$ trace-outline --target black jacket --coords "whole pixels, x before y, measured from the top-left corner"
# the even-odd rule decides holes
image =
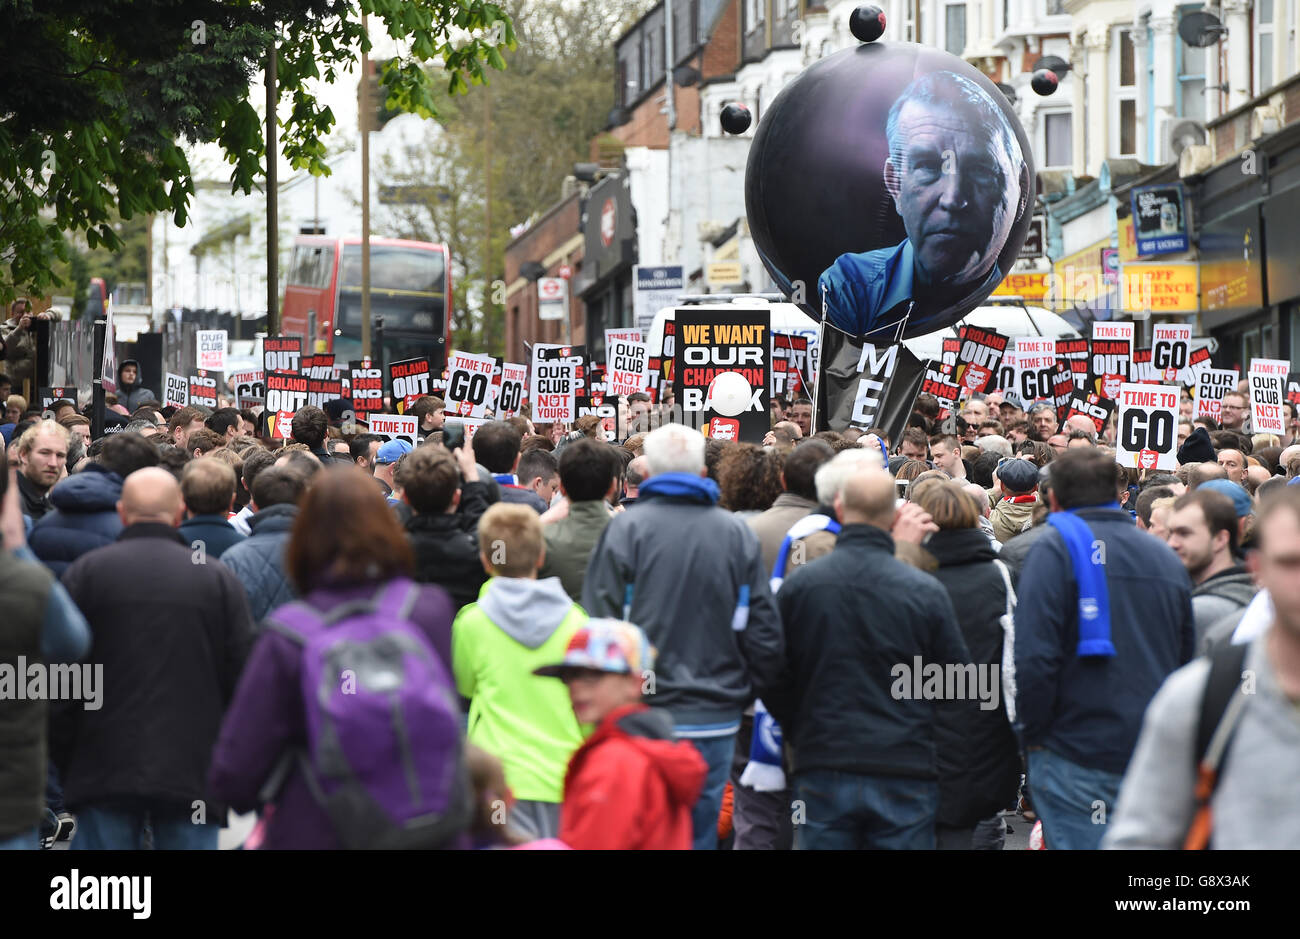
[[[47,498],[48,490],[43,491],[20,470],[16,475],[19,491],[22,512],[35,522],[43,517],[52,507]]]
[[[969,662],[953,606],[941,585],[932,577],[894,558],[894,541],[888,533],[871,525],[845,525],[832,552],[799,568],[787,578],[776,597],[786,632],[786,675],[777,687],[761,690],[761,698],[780,723],[793,752],[792,771],[828,770],[867,775],[936,779],[935,736],[936,704],[913,694],[921,676],[912,677],[919,656],[922,666]]]
[[[1001,686],[1004,634],[1001,619],[1006,612],[1006,586],[994,563],[998,556],[986,535],[977,528],[939,531],[930,537],[925,546],[941,565],[934,576],[944,585],[953,604],[973,664],[988,666],[980,675],[980,693],[989,692],[988,696],[945,702],[939,709],[936,737],[940,779],[939,824],[967,828],[1013,803],[1019,782],[1018,746],[1007,713]]]
[[[440,585],[452,596],[455,612],[470,602],[477,601],[481,587],[487,577],[481,562],[476,531],[478,522],[488,506],[486,486],[480,482],[469,482],[462,485],[460,505],[454,514],[413,515],[404,523],[415,557],[415,581]]]
[[[194,800],[206,801],[208,822],[222,822],[225,810],[208,799],[206,781],[211,753],[251,641],[252,625],[244,590],[231,572],[211,554],[200,564],[173,527],[146,522],[127,527],[114,544],[89,552],[69,567],[62,581],[90,624],[93,640],[87,661],[102,666],[102,709],[86,711],[78,701],[60,707],[51,727],[51,754],[62,775],[66,801],[75,810],[78,805],[127,802],[177,806],[189,811]]]

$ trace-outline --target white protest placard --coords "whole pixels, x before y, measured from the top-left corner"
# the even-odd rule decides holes
[[[577,365],[571,359],[541,360],[535,357],[532,378],[532,420],[536,423],[572,423],[576,418],[575,390],[577,378]]]
[[[644,342],[616,339],[606,343],[606,374],[607,394],[611,396],[628,395],[645,391],[648,386],[647,363],[647,347]]]
[[[461,424],[464,428],[464,439],[471,442],[475,434],[480,427],[489,422],[485,419],[480,419],[457,417],[448,417],[445,421],[446,425]]]
[[[607,360],[608,364],[608,352],[610,344],[616,340],[624,340],[634,342],[644,342],[642,330],[638,328],[624,328],[607,328],[605,331],[605,344]]]
[[[117,386],[117,359],[115,347],[115,327],[112,300],[110,296],[104,305],[106,309],[104,343],[101,364],[101,385],[105,393],[115,393]]]
[[[369,433],[385,437],[389,440],[404,439],[414,447],[417,442],[419,418],[411,415],[373,414],[368,418]]]
[[[1249,366],[1249,371],[1272,376],[1281,375],[1284,379],[1290,371],[1290,360],[1262,359],[1256,358],[1251,360]]]
[[[265,385],[264,370],[259,369],[236,372],[227,376],[228,382],[234,391],[236,398],[265,398]]]
[[[1284,366],[1284,370],[1279,374],[1275,368],[1261,370],[1256,367],[1262,361],[1271,365],[1276,360],[1253,360],[1251,370],[1248,374],[1252,427],[1253,433],[1286,435],[1286,417],[1283,407],[1286,390],[1286,378],[1289,363],[1276,363]]]
[[[528,374],[527,366],[514,363],[504,363],[502,367],[501,387],[497,402],[497,419],[505,419],[514,416],[518,413],[522,403],[524,387],[526,383]]]
[[[226,368],[227,330],[199,330],[197,334],[197,369],[202,370],[224,372]]]
[[[1116,462],[1123,466],[1147,469],[1175,470],[1178,466],[1176,452],[1180,394],[1180,387],[1176,385],[1159,385],[1125,382],[1121,386],[1117,403],[1119,415],[1116,443]]]
[[[446,399],[446,409],[449,415],[478,418],[485,418],[495,364],[495,360],[492,356],[468,353],[456,350],[448,363],[448,381]]]
[[[1190,365],[1192,326],[1180,324],[1154,324],[1153,329],[1152,354],[1152,366],[1160,380],[1167,383],[1178,382],[1189,385],[1195,383],[1195,377]]]
[[[1209,417],[1219,423],[1221,412],[1220,408],[1222,399],[1227,393],[1235,391],[1239,381],[1239,371],[1235,369],[1200,368],[1197,372],[1195,391],[1195,405],[1194,418]]]
[[[168,372],[165,373],[164,396],[163,406],[181,408],[188,406],[189,398],[189,377]]]
[[[1055,396],[1054,387],[1056,367],[1056,342],[1054,338],[1034,337],[1016,337],[1014,351],[1004,356],[1004,363],[1008,357],[1013,367],[1013,385],[1004,388],[1004,392],[1013,391],[1020,400],[1022,408],[1029,408],[1036,400],[1050,400],[1054,403]]]

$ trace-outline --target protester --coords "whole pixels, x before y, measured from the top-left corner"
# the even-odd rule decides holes
[[[1238,529],[1236,509],[1229,498],[1206,487],[1178,498],[1168,521],[1167,543],[1183,563],[1193,583],[1192,598],[1197,650],[1203,650],[1209,629],[1225,617],[1247,606],[1255,596],[1256,588],[1253,578],[1245,566],[1237,562]]]
[[[915,499],[940,529],[925,541],[925,549],[939,561],[935,577],[946,589],[972,663],[992,679],[987,687],[990,697],[979,697],[973,681],[967,681],[968,697],[942,702],[938,708],[935,736],[939,778],[938,849],[1002,850],[1006,828],[999,812],[1014,803],[1019,782],[1018,745],[999,692],[1004,650],[1008,637],[1004,620],[1015,603],[1009,575],[987,537],[979,530],[977,508],[958,482],[943,482],[921,488]]]
[[[443,589],[410,581],[413,561],[409,544],[382,495],[357,468],[341,467],[315,477],[301,501],[284,562],[299,600],[274,610],[252,652],[212,753],[211,791],[241,813],[264,808],[258,837],[263,848],[334,849],[341,847],[442,847],[458,844],[473,812],[451,672],[451,601]],[[335,785],[353,787],[353,799],[367,798],[377,809],[365,823],[356,826],[319,803],[312,793],[326,771]],[[340,743],[337,753],[323,768],[315,734],[323,717],[315,694],[301,692],[304,672],[328,683],[333,695],[327,706]],[[356,676],[353,694],[345,693],[340,667],[350,668]],[[388,685],[395,673],[399,681],[377,695],[366,690],[375,684]],[[410,787],[420,794],[417,800],[393,795]],[[354,652],[359,635],[373,640]],[[394,725],[394,708],[400,708],[401,724]]]
[[[718,463],[719,505],[743,519],[749,519],[770,508],[782,491],[780,479],[782,459],[777,453],[750,443],[734,442],[724,452]]]
[[[365,433],[354,436],[349,442],[349,454],[352,462],[360,468],[373,474],[376,455],[378,450],[385,442],[385,438],[374,434]]]
[[[655,654],[642,630],[626,622],[600,618],[589,621],[571,637],[559,662],[534,669],[535,675],[559,677],[564,683],[577,721],[597,728],[572,756],[565,779],[560,841],[579,850],[685,850],[698,845],[698,833],[693,834],[698,802],[709,768],[695,746],[674,739],[674,726],[668,714],[643,704],[646,676],[655,674]]]
[[[592,551],[611,518],[611,505],[618,488],[619,462],[614,449],[604,442],[584,438],[564,448],[559,463],[560,490],[569,503],[565,517],[544,525],[542,530],[545,541],[546,554],[540,577],[558,577],[565,591],[575,602],[581,600],[583,585]]]
[[[330,467],[334,462],[333,457],[325,450],[324,445],[328,432],[329,420],[323,409],[310,405],[298,409],[294,414],[291,427],[293,441],[304,444],[323,466]]]
[[[306,489],[307,479],[297,471],[286,467],[271,467],[259,472],[254,482],[254,494],[250,503],[253,513],[249,518],[250,536],[226,549],[221,555],[221,560],[241,582],[245,589],[253,622],[259,623],[274,609],[294,599],[295,595],[285,568],[285,553],[298,512],[297,505]]]
[[[666,424],[647,436],[644,448],[652,476],[641,485],[637,508],[613,517],[593,552],[584,587],[582,606],[592,617],[613,617],[638,623],[660,653],[652,706],[668,711],[676,725],[675,736],[692,741],[710,767],[704,790],[693,811],[694,846],[709,850],[717,844],[717,817],[734,750],[741,711],[754,699],[754,685],[774,681],[781,662],[782,632],[757,539],[744,523],[716,505],[719,489],[705,477],[704,439],[698,432],[677,424]]]
[[[1174,553],[1136,528],[1116,500],[1126,477],[1108,454],[1096,449],[1069,450],[1051,464],[1049,527],[1028,557],[1019,583],[1015,641],[1016,709],[1022,743],[1028,751],[1028,787],[1050,849],[1097,848],[1105,827],[1096,823],[1098,807],[1113,813],[1121,779],[1137,738],[1142,712],[1164,678],[1193,655],[1194,639],[1190,581]]]
[[[620,499],[619,505],[627,509],[639,501],[639,488],[649,474],[648,463],[643,455],[636,455],[628,464],[625,471],[624,484],[625,495]]]
[[[1013,458],[1000,463],[995,473],[995,486],[1001,497],[991,511],[990,520],[994,536],[999,542],[1006,544],[1032,527],[1033,508],[1038,501],[1039,468],[1027,459]]]
[[[540,514],[547,510],[549,502],[543,500],[535,490],[522,486],[516,473],[519,467],[521,436],[513,426],[503,421],[492,421],[480,426],[474,437],[475,451],[479,461],[494,477],[501,488],[501,501],[528,505]]]
[[[116,543],[88,552],[68,568],[62,581],[89,623],[93,640],[88,660],[102,666],[104,681],[102,708],[84,709],[79,702],[67,702],[51,720],[52,755],[62,778],[66,801],[79,820],[74,849],[138,849],[148,828],[156,849],[214,849],[226,811],[205,786],[209,761],[223,713],[239,679],[252,629],[243,587],[221,563],[194,564],[191,549],[176,532],[185,511],[180,487],[168,472],[153,466],[132,473],[123,484],[119,509],[124,528]],[[141,590],[141,575],[147,573],[150,589]]]
[[[402,438],[386,441],[377,451],[373,462],[374,466],[373,478],[381,484],[390,505],[399,500],[395,490],[396,486],[394,476],[398,462],[405,456],[413,451],[412,445]]]
[[[137,470],[157,465],[159,459],[156,446],[138,434],[123,432],[108,437],[99,455],[80,472],[61,481],[51,489],[48,501],[54,508],[34,525],[28,540],[34,554],[58,577],[69,565],[91,550],[110,544],[118,538],[124,526],[116,509],[124,479]]]
[[[453,662],[458,692],[469,701],[469,741],[501,759],[514,800],[508,822],[517,834],[533,838],[550,838],[558,833],[565,771],[571,756],[583,741],[578,723],[562,689],[554,683],[533,681],[529,676],[537,668],[556,660],[588,618],[581,608],[566,595],[557,577],[538,579],[545,551],[539,517],[526,506],[500,503],[489,508],[479,522],[478,541],[485,546],[480,558],[489,578],[477,601],[462,608],[453,625]]]
[[[560,487],[559,463],[555,452],[538,448],[525,453],[521,451],[517,472],[518,484],[525,489],[534,492],[542,503],[549,507]]]
[[[181,477],[181,488],[186,509],[186,518],[179,528],[179,534],[195,550],[202,546],[203,555],[219,558],[231,547],[243,541],[245,537],[227,520],[234,503],[236,475],[229,465],[211,458],[194,459],[186,466]]]
[[[186,449],[190,435],[204,429],[204,413],[197,408],[187,406],[174,412],[168,420],[168,433],[171,438],[171,442],[182,449]],[[188,452],[192,452],[192,448],[188,448]]]
[[[1260,512],[1257,569],[1260,587],[1270,595],[1274,613],[1261,634],[1246,643],[1228,645],[1177,670],[1166,679],[1147,709],[1140,737],[1123,782],[1117,811],[1106,833],[1106,848],[1144,848],[1287,849],[1300,843],[1300,738],[1295,717],[1300,695],[1300,579],[1295,575],[1300,558],[1300,491],[1290,487],[1267,501]],[[1209,753],[1203,742],[1226,733],[1227,745]]]
[[[894,558],[890,532],[897,518],[893,479],[882,469],[863,468],[844,479],[835,498],[835,510],[843,526],[833,552],[788,576],[777,597],[782,620],[793,625],[786,638],[784,678],[760,683],[761,697],[780,724],[791,753],[795,799],[804,809],[796,820],[795,846],[804,849],[933,849],[939,801],[935,755],[935,705],[930,701],[895,695],[896,663],[964,664],[970,660],[951,604],[940,583]]]
[[[481,562],[477,532],[480,520],[489,505],[487,487],[479,478],[472,441],[466,440],[464,447],[448,452],[444,448],[425,445],[412,452],[403,463],[403,498],[414,513],[404,524],[414,555],[416,581],[440,585],[450,596],[457,611],[478,598],[486,577]]]
[[[815,475],[834,455],[832,448],[821,440],[811,439],[794,448],[784,460],[779,470],[779,481],[784,490],[767,510],[745,521],[758,537],[762,552],[764,570],[771,574],[783,542],[792,526],[817,508],[818,502]]]

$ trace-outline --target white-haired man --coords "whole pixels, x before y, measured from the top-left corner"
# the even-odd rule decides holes
[[[643,445],[651,476],[641,484],[636,509],[612,517],[592,553],[582,591],[582,606],[593,617],[608,616],[634,623],[643,629],[658,653],[658,667],[646,679],[653,693],[647,702],[673,716],[676,737],[692,741],[709,767],[705,787],[692,814],[696,849],[712,849],[717,843],[716,824],[743,710],[754,700],[757,685],[773,682],[783,662],[784,642],[780,620],[769,587],[758,538],[742,520],[717,506],[719,487],[706,476],[703,435],[680,424],[667,424],[648,434]]]

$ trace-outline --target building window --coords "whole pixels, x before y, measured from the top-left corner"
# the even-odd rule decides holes
[[[764,23],[765,15],[766,0],[745,0],[745,21],[744,28],[746,33],[754,31]]]
[[[945,23],[945,50],[951,54],[961,56],[966,46],[966,4],[948,4],[945,9],[946,16]]]
[[[1274,0],[1257,0],[1254,9],[1254,28],[1252,32],[1254,44],[1254,94],[1259,94],[1276,84],[1273,66]]]
[[[1044,167],[1067,167],[1072,165],[1072,122],[1071,113],[1067,112],[1049,113],[1044,115]]]
[[[1189,46],[1185,42],[1177,41],[1175,45],[1176,65],[1178,76],[1178,83],[1176,89],[1176,114],[1180,117],[1204,121],[1206,116],[1205,90],[1206,86],[1206,49]],[[1200,6],[1189,6],[1180,8],[1180,15],[1200,10]]]
[[[1064,7],[1065,0],[1045,0],[1045,14],[1048,16],[1059,16],[1066,15],[1066,11]]]
[[[1113,53],[1111,59],[1114,64],[1114,81],[1112,131],[1111,155],[1122,157],[1135,157],[1137,153],[1137,111],[1136,57],[1131,29],[1120,29],[1115,32],[1112,43]]]

